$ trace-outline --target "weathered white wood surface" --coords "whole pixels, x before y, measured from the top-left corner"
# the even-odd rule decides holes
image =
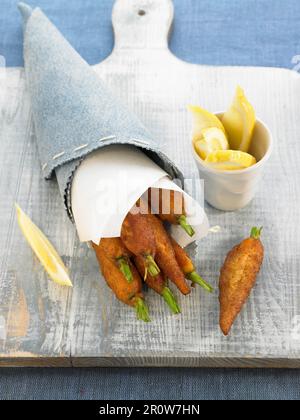
[[[206,207],[212,225],[221,225],[221,234],[211,235],[193,250],[201,274],[217,286],[219,269],[228,250],[245,236],[253,225],[265,226],[263,237],[266,249],[265,263],[257,285],[247,305],[228,338],[222,337],[218,327],[218,294],[210,296],[198,289],[189,297],[179,299],[183,312],[179,317],[171,317],[162,300],[150,292],[149,301],[153,321],[149,326],[137,322],[133,313],[116,301],[100,277],[93,252],[77,242],[73,226],[67,220],[55,181],[45,182],[40,171],[32,128],[29,103],[22,69],[7,69],[5,78],[1,77],[0,94],[5,97],[0,123],[0,198],[0,365],[146,366],[250,366],[300,367],[300,230],[298,220],[300,204],[300,179],[298,166],[300,162],[299,132],[300,86],[298,74],[279,69],[210,67],[187,64],[177,59],[168,51],[167,38],[173,17],[171,0],[118,0],[114,8],[113,21],[116,42],[112,56],[94,68],[121,99],[133,109],[162,142],[170,155],[185,170],[186,178],[198,177],[190,148],[191,121],[186,110],[186,104],[193,103],[218,111],[226,108],[238,83],[244,87],[257,110],[258,116],[269,124],[275,137],[275,152],[257,196],[250,206],[238,213],[225,213]],[[25,243],[18,229],[13,205],[16,200],[27,211],[54,243],[70,268],[74,284],[74,291],[66,291],[50,282]]]

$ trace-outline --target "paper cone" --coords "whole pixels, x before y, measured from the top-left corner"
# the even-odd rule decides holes
[[[31,101],[39,155],[43,173],[46,179],[50,179],[55,172],[70,216],[72,215],[70,199],[70,191],[74,172],[82,160],[93,151],[112,144],[125,144],[139,147],[154,161],[173,178],[182,178],[181,173],[172,161],[161,151],[151,135],[139,120],[111,94],[94,71],[71,46],[39,8],[33,10],[26,4],[20,3],[19,8],[23,17],[24,25],[24,55],[26,79]]]

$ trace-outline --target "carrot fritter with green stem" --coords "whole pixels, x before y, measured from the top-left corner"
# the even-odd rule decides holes
[[[124,244],[133,255],[140,256],[144,259],[147,270],[149,271],[151,275],[155,276],[159,274],[160,270],[155,261],[156,251],[156,242],[153,230],[146,215],[139,212],[135,213],[129,212],[123,223],[121,233],[121,238]],[[145,272],[145,277],[148,272]]]
[[[194,236],[195,232],[191,225],[189,225],[187,221],[183,194],[178,191],[158,189],[160,190],[150,189],[148,192],[149,201],[154,210],[162,221],[167,222],[173,225],[180,225],[190,237]],[[152,199],[152,194],[154,194],[155,199]],[[158,197],[156,196],[158,192]]]
[[[102,238],[99,245],[102,248],[108,258],[110,258],[118,267],[129,283],[132,282],[133,278],[130,266],[130,259],[132,255],[128,250],[123,243],[120,238]]]
[[[210,293],[212,293],[214,290],[197,272],[192,260],[183,248],[171,237],[171,242],[174,250],[176,259],[180,267],[187,279],[189,279],[193,284],[197,284]]]
[[[155,216],[149,213],[148,217],[149,223],[154,231],[156,243],[157,251],[156,256],[156,260],[160,268],[163,272],[165,276],[177,286],[181,293],[185,295],[189,294],[192,291],[186,281],[185,277],[180,268],[176,260],[174,250],[171,243],[170,239],[163,225],[162,221]]]
[[[154,277],[148,272],[145,281],[149,288],[150,288],[163,297],[165,301],[171,310],[173,314],[179,314],[181,311],[176,299],[171,290],[169,289],[167,281],[161,273]],[[134,262],[141,276],[145,273],[145,265],[144,260],[140,257],[135,257]]]
[[[144,301],[142,290],[142,281],[136,269],[133,265],[130,266],[132,277],[132,281],[129,283],[114,262],[101,246],[93,245],[94,249],[103,275],[108,285],[120,301],[127,305],[135,308],[137,314],[137,318],[146,322],[150,322],[149,314],[147,306]]]
[[[264,248],[260,239],[262,228],[253,228],[251,232],[251,236],[235,247],[230,251],[221,270],[220,279],[220,326],[223,333],[226,337],[228,335],[234,322],[241,311],[251,292],[254,286],[264,258]]]

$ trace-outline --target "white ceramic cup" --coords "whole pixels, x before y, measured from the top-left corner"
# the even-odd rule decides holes
[[[226,211],[233,211],[241,209],[248,205],[254,197],[258,186],[262,178],[262,174],[266,164],[271,156],[273,148],[273,139],[269,129],[262,121],[257,120],[249,153],[255,157],[257,161],[256,164],[246,169],[233,171],[216,170],[206,165],[196,152],[192,143],[193,154],[200,174],[200,178],[204,180],[204,191],[205,199],[210,205],[219,210]],[[223,114],[219,113],[215,114],[220,118]]]

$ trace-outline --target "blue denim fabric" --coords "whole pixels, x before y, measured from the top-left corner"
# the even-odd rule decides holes
[[[261,399],[274,400],[300,399],[300,371],[255,370],[147,369],[0,369],[0,399],[116,399],[120,400],[135,399],[199,399],[222,400]],[[264,65],[291,68],[292,57],[300,54],[300,36],[299,32],[300,10],[299,0],[187,0],[174,0],[175,8],[175,24],[170,46],[173,52],[181,58],[196,63],[223,65]],[[30,0],[30,5],[40,5],[80,54],[91,64],[95,64],[108,56],[112,49],[113,41],[111,26],[111,12],[113,0],[70,0],[66,3],[59,0]],[[18,0],[1,0],[0,21],[0,53],[6,57],[8,66],[22,65],[22,32],[20,19],[16,6]]]

